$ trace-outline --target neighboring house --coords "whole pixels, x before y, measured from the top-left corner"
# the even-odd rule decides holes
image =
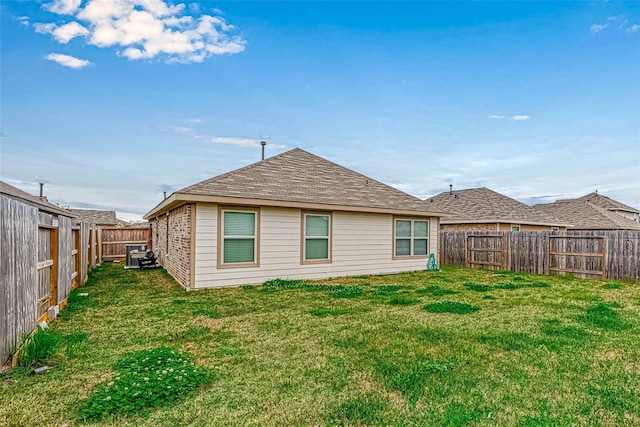
[[[532,207],[484,187],[445,192],[425,200],[434,210],[448,212],[449,216],[441,220],[441,230],[446,231],[534,231],[563,230],[567,228],[570,223],[556,218],[546,213],[538,211]]]
[[[429,204],[415,197],[300,149],[295,149],[262,161],[209,179],[175,192],[150,211],[145,217],[153,226],[153,245],[163,266],[186,289],[256,284],[275,278],[309,279],[366,274],[385,274],[425,269],[429,253],[438,253],[438,226],[441,213],[431,210]]]
[[[114,227],[119,225],[118,221],[119,221],[116,217],[116,212],[114,211],[101,210],[83,209],[67,209],[79,218],[87,222],[95,224],[102,227]]]
[[[640,230],[640,211],[597,193],[592,193],[576,199],[559,200],[553,203],[535,205],[534,208],[541,212],[550,214],[573,224],[571,230]]]

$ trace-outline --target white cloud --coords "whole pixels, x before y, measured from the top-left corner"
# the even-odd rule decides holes
[[[81,0],[54,0],[53,2],[44,5],[42,7],[51,12],[59,14],[70,15],[77,11],[81,3]]]
[[[199,15],[198,9],[190,8],[194,16],[185,15],[185,4],[171,5],[161,0],[89,0],[84,7],[80,7],[80,0],[57,0],[44,6],[48,10],[58,13],[73,15],[79,22],[71,22],[61,26],[50,23],[42,23],[34,25],[36,32],[51,34],[59,43],[65,43],[77,36],[87,36],[90,44],[100,47],[115,47],[117,55],[133,60],[148,59],[159,57],[168,62],[190,63],[201,62],[214,55],[235,54],[245,50],[246,42],[241,36],[235,34],[235,27],[229,24],[221,16]]]
[[[30,18],[27,16],[19,16],[21,17],[17,17],[17,19],[20,23],[21,25],[25,26],[29,26],[30,24]]]
[[[490,115],[489,118],[492,119],[501,120],[499,119],[503,119],[506,117],[503,115]]]
[[[630,33],[634,33],[640,30],[640,25],[638,24],[634,24],[629,27],[628,27],[626,31]]]
[[[194,130],[193,128],[185,127],[174,126],[172,129],[175,132],[185,134],[193,132]]]
[[[242,138],[232,137],[208,136],[204,135],[195,135],[194,138],[205,141],[220,144],[231,145],[241,147],[260,147],[261,140],[257,139]],[[276,149],[286,148],[286,146],[284,145],[267,143],[267,148],[278,148]]]
[[[186,121],[189,123],[200,123],[203,121],[199,118],[191,118]]]
[[[514,120],[519,121],[529,120],[530,118],[530,116],[526,115],[515,115],[511,118]]]
[[[85,27],[74,21],[58,27],[51,23],[43,24],[45,23],[38,23],[34,24],[35,31],[39,33],[50,34],[60,43],[65,44],[75,37],[88,35],[89,31]]]
[[[610,25],[608,24],[593,24],[592,26],[591,24],[590,31],[593,33],[597,33],[605,29]]]
[[[61,65],[71,68],[76,69],[80,69],[92,64],[90,61],[81,59],[68,55],[55,53],[51,53],[44,58],[56,62]]]

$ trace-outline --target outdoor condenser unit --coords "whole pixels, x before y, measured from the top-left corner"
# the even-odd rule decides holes
[[[126,263],[125,268],[139,268],[138,259],[145,256],[147,246],[143,244],[134,244],[132,245],[126,245]]]

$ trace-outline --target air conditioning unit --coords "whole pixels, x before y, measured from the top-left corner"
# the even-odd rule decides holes
[[[126,245],[126,260],[125,269],[132,268],[139,268],[138,259],[144,257],[147,249],[147,246],[143,244],[136,244],[134,245]]]

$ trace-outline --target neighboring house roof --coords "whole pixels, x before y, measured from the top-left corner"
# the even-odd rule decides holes
[[[195,201],[263,206],[279,206],[315,209],[323,209],[419,215],[424,216],[442,216],[446,214],[432,209],[422,200],[373,179],[297,148],[281,154],[239,169],[212,178],[184,188],[174,193],[149,212],[144,219],[152,218],[163,212],[181,204]]]
[[[538,204],[533,207],[538,211],[548,213],[565,220],[573,224],[573,229],[614,230],[640,230],[640,223],[624,217],[610,210],[608,210],[583,198],[568,200],[560,200],[553,203],[545,204]]]
[[[25,203],[38,207],[41,211],[69,217],[75,217],[75,215],[64,209],[49,202],[46,198],[32,195],[16,187],[10,185],[3,181],[0,181],[0,194],[4,194],[17,199]]]
[[[426,200],[435,209],[450,212],[450,216],[441,220],[441,224],[508,223],[535,225],[556,226],[567,227],[570,223],[543,212],[538,211],[530,206],[484,187],[444,192]]]
[[[608,210],[617,211],[624,211],[634,213],[640,213],[640,210],[634,208],[617,201],[610,198],[597,193],[598,192],[594,192],[574,200],[579,200],[586,201],[593,204],[601,207]]]
[[[88,222],[98,225],[109,225],[116,226],[118,222],[115,211],[100,210],[84,209],[70,209],[68,210],[81,219]]]

